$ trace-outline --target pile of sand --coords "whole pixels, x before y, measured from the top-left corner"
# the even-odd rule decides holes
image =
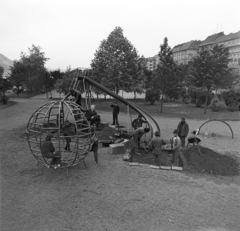
[[[201,173],[206,173],[214,175],[231,176],[240,174],[239,173],[239,165],[236,160],[228,156],[224,155],[222,155],[208,148],[202,147],[201,145],[200,150],[201,154],[196,146],[194,147],[188,149],[183,153],[187,163],[187,171]]]

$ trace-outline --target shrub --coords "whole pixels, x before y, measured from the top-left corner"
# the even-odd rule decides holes
[[[152,90],[148,90],[147,89],[145,98],[146,102],[150,102],[151,105],[153,105],[155,101],[159,101],[160,99],[160,93],[157,91]]]
[[[215,112],[224,110],[227,106],[226,105],[224,101],[221,101],[217,95],[216,95],[212,98],[211,102],[210,107],[212,110],[213,111]]]
[[[182,102],[183,102],[187,104],[191,102],[191,96],[189,94],[185,93],[182,97]]]
[[[239,110],[240,104],[240,92],[237,92],[233,90],[231,90],[227,92],[222,93],[224,94],[222,95],[225,102],[227,106],[230,111]]]
[[[201,88],[194,88],[196,87],[189,89],[189,94],[191,98],[191,103],[195,104],[197,108],[198,107],[202,107],[200,106],[205,105],[206,95],[208,94],[206,90],[204,90]],[[208,100],[207,105],[210,105],[211,101],[212,97],[213,99],[213,94],[209,94],[211,95],[208,95]]]
[[[0,103],[7,104],[7,102],[9,99],[9,97],[4,94],[0,93]]]

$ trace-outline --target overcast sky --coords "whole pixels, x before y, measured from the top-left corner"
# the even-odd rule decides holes
[[[102,40],[107,38],[117,25],[122,27],[124,35],[133,45],[137,50],[139,54],[145,57],[151,57],[157,54],[160,49],[159,47],[165,37],[169,39],[169,44],[172,48],[176,45],[193,40],[204,40],[208,36],[217,32],[224,31],[225,34],[234,33],[240,30],[240,0],[137,0],[0,0],[0,53],[12,60],[19,59],[21,51],[27,53],[32,44],[40,46],[45,53],[46,57],[50,58],[46,65],[49,69],[55,69],[60,68],[64,71],[69,64],[72,68],[81,67],[89,67],[92,59]]]

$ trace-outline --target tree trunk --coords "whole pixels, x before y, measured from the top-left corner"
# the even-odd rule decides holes
[[[204,110],[204,114],[206,114],[206,111],[208,99],[208,93],[206,96]]]
[[[161,95],[160,108],[160,113],[162,113],[163,109],[162,111],[163,105],[163,94]]]
[[[136,100],[136,92],[134,92],[134,100]]]
[[[50,97],[52,100],[52,92],[50,88]]]

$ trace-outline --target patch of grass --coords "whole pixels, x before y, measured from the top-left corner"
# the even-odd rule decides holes
[[[7,101],[7,104],[0,104],[0,110],[5,108],[8,107],[12,106],[18,103],[14,101]]]
[[[17,94],[12,91],[10,93],[6,93],[6,94],[10,99],[19,98],[29,98],[40,94],[44,94],[40,92],[33,92],[30,96],[30,93],[28,92],[21,92],[18,97]]]
[[[144,99],[137,99],[135,100],[131,99],[130,101],[136,104],[149,113],[153,116],[163,117],[170,118],[180,118],[182,115],[190,119],[204,120],[211,119],[217,119],[231,121],[240,121],[240,111],[233,111],[231,112],[227,110],[226,111],[212,112],[211,108],[207,108],[207,112],[208,113],[204,114],[204,108],[199,108],[192,104],[187,104],[180,102],[165,102],[163,106],[163,113],[160,113],[160,102],[157,102],[153,105],[146,103]],[[110,106],[115,99],[95,99],[92,103],[96,105],[96,110],[103,111],[107,111],[111,112],[113,110]],[[127,107],[119,101],[120,113],[127,113]],[[130,112],[131,114],[136,115],[135,111],[131,109]]]

